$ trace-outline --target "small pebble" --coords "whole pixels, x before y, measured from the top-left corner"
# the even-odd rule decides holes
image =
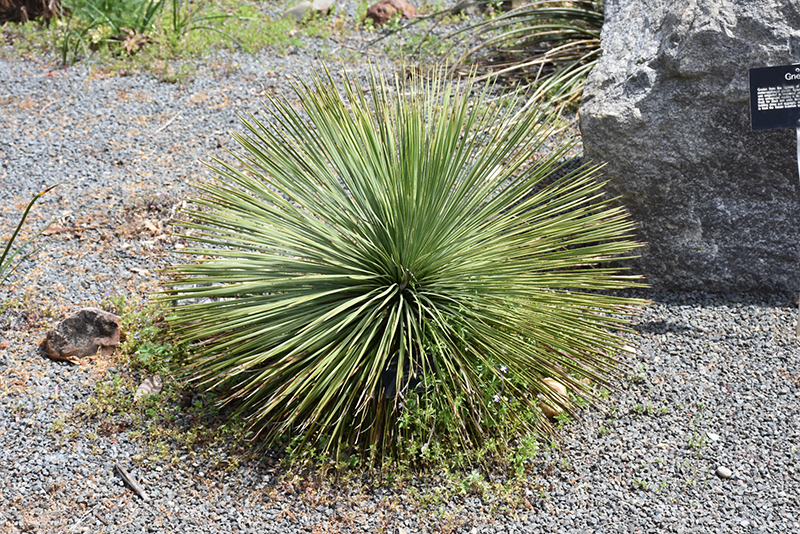
[[[707,432],[706,434],[709,439],[714,442],[719,441],[720,437],[721,436],[712,432]]]
[[[730,478],[732,475],[732,471],[726,467],[720,466],[716,469],[716,474],[721,478],[726,479]]]

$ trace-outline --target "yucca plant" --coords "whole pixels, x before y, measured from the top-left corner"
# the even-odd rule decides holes
[[[537,0],[525,4],[495,18],[491,18],[453,33],[449,38],[456,39],[466,36],[468,42],[478,42],[467,48],[456,62],[462,69],[476,69],[486,77],[491,76],[534,85],[552,100],[570,103],[580,99],[586,77],[601,56],[600,35],[604,21],[604,0]]]
[[[474,450],[499,435],[506,444],[522,433],[545,429],[549,423],[538,410],[538,396],[569,406],[571,401],[555,396],[542,380],[552,376],[570,387],[578,399],[591,395],[584,378],[604,383],[614,371],[626,316],[620,309],[635,302],[603,292],[637,284],[635,279],[606,265],[636,247],[625,211],[605,204],[593,166],[552,181],[570,147],[542,153],[554,126],[547,115],[533,110],[520,120],[513,105],[497,106],[472,84],[451,85],[440,72],[431,79],[387,80],[374,72],[366,90],[346,75],[340,93],[329,75],[295,87],[295,98],[270,98],[265,120],[243,118],[247,134],[232,134],[240,146],[234,162],[214,160],[218,181],[198,186],[202,193],[184,215],[185,236],[197,246],[181,250],[194,261],[173,266],[165,297],[175,304],[169,322],[173,333],[194,346],[184,365],[194,383],[217,389],[270,443],[288,439],[333,453],[368,451],[398,456],[413,432],[425,444],[446,442],[461,450]]]

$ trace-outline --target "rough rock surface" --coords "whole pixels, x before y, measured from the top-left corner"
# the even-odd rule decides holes
[[[156,374],[150,377],[149,377],[142,382],[137,389],[133,399],[135,403],[140,400],[146,395],[154,395],[160,393],[163,387],[163,382],[161,376]]]
[[[564,411],[561,406],[551,402],[549,402],[544,398],[540,396],[539,406],[546,417],[551,418],[555,418]],[[545,378],[543,381],[557,396],[563,398],[563,402],[566,403],[568,394],[565,386],[559,382],[551,378]]]
[[[332,0],[315,0],[311,2],[303,0],[284,12],[284,16],[293,18],[299,22],[304,20],[308,15],[329,16],[333,2]]]
[[[800,9],[797,4],[778,0],[736,2],[729,0],[606,0],[606,20],[602,36],[603,56],[587,81],[579,120],[587,159],[605,162],[610,194],[620,197],[640,225],[640,238],[648,243],[635,265],[655,287],[713,291],[800,290],[800,202],[794,131],[788,130],[750,131],[748,68],[796,63],[800,55]]]
[[[66,318],[48,332],[41,345],[48,357],[58,360],[72,360],[96,354],[98,350],[103,354],[110,354],[120,342],[120,317],[97,308],[88,307],[80,310]]]
[[[405,0],[380,0],[367,9],[366,17],[372,19],[375,26],[383,26],[399,14],[402,18],[411,19],[417,16],[416,8]]]

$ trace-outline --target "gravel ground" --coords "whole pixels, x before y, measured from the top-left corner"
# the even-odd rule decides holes
[[[32,194],[51,184],[62,183],[38,204],[28,228],[60,215],[42,249],[0,291],[0,407],[0,532],[193,532],[206,533],[255,532],[467,532],[494,533],[597,532],[800,533],[800,360],[795,329],[797,313],[789,296],[645,293],[653,302],[636,319],[628,360],[633,371],[602,406],[585,408],[581,420],[566,427],[557,446],[541,446],[518,509],[498,511],[491,498],[468,495],[423,508],[401,488],[334,487],[280,479],[269,461],[248,462],[229,470],[216,469],[207,461],[190,459],[173,467],[146,458],[131,431],[99,436],[89,427],[67,434],[58,421],[94,394],[96,381],[114,372],[93,359],[79,366],[44,359],[37,345],[48,327],[79,306],[97,305],[109,295],[145,296],[155,291],[159,268],[174,259],[170,254],[177,242],[166,224],[195,181],[207,179],[211,173],[199,162],[224,153],[229,129],[238,129],[236,115],[258,110],[263,94],[286,89],[289,80],[320,68],[316,55],[323,43],[315,42],[284,55],[265,53],[261,58],[268,71],[243,54],[219,54],[191,80],[179,84],[161,83],[151,75],[109,76],[80,64],[64,71],[47,62],[0,59],[0,235],[7,235]],[[145,502],[124,486],[112,467],[118,462],[128,467],[150,494]],[[391,63],[377,56],[373,60],[389,69]],[[363,75],[363,65],[348,65]]]

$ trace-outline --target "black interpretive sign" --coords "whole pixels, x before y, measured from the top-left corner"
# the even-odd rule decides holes
[[[800,128],[800,64],[771,67],[749,69],[751,124],[751,129],[758,130],[785,128]]]
[[[796,128],[798,169],[800,170],[800,64],[749,69],[751,125],[752,130],[760,130],[784,128]],[[798,308],[798,318],[796,324],[796,336],[800,339],[800,302]]]

